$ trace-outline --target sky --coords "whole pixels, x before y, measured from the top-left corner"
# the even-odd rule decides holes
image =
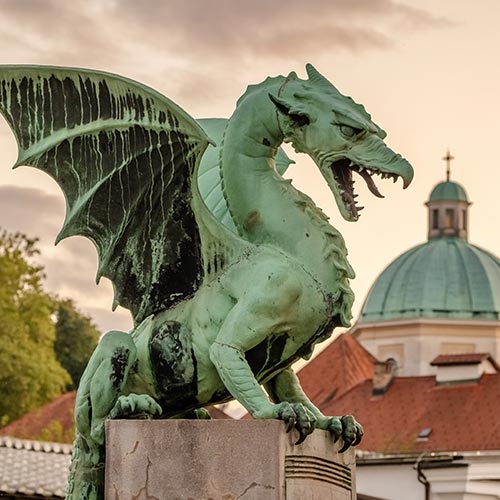
[[[496,0],[293,0],[207,0],[203,1],[169,0],[0,0],[0,64],[39,64],[93,68],[120,74],[147,84],[170,98],[194,117],[229,117],[246,86],[276,75],[295,71],[305,79],[305,63],[312,63],[345,94],[362,103],[388,135],[385,142],[411,162],[415,170],[415,179],[407,191],[389,181],[376,182],[386,199],[375,199],[359,181],[360,204],[366,207],[357,223],[344,222],[318,169],[307,157],[286,150],[296,162],[287,173],[297,188],[307,193],[328,215],[346,239],[350,260],[358,276],[351,284],[356,294],[355,319],[374,279],[397,255],[426,239],[426,201],[433,186],[445,178],[445,165],[442,159],[449,147],[453,156],[451,179],[464,185],[473,204],[470,211],[470,241],[499,255],[500,251],[500,159],[497,151],[500,109],[499,31],[500,3]],[[96,254],[91,242],[80,237],[71,238],[52,246],[64,218],[64,200],[53,179],[31,168],[10,169],[16,158],[16,143],[5,122],[0,117],[0,227],[38,237],[41,254],[38,260],[45,268],[47,289],[63,297],[72,297],[81,310],[91,316],[101,330],[129,329],[132,324],[127,310],[111,311],[112,287],[104,278],[99,286],[95,286]]]

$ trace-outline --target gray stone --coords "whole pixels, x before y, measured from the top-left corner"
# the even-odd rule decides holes
[[[277,421],[252,420],[244,421],[222,420],[218,421],[172,420],[143,421],[138,420],[108,420],[106,428],[106,500],[355,500],[354,451],[351,449],[342,454],[337,453],[340,447],[326,431],[316,430],[300,445],[293,444],[299,436],[293,431],[287,435],[284,423]]]

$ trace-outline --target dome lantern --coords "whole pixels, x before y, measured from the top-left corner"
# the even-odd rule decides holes
[[[468,239],[468,208],[471,204],[463,187],[459,184],[450,180],[450,162],[453,158],[448,150],[446,157],[442,158],[447,162],[447,180],[436,185],[432,191],[429,199],[426,205],[428,208],[428,239],[446,237],[457,237],[467,241]]]

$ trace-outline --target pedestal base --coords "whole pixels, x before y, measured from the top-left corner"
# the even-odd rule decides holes
[[[300,445],[293,445],[298,436],[294,431],[286,435],[284,423],[278,421],[190,420],[162,420],[152,421],[130,420],[110,420],[106,428],[106,500],[355,500],[354,450],[338,455],[339,443],[335,444],[327,432],[316,430]]]

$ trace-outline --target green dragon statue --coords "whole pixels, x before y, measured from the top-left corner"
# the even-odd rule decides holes
[[[335,325],[349,326],[353,296],[348,281],[354,274],[347,261],[344,240],[313,202],[280,176],[275,157],[282,172],[289,162],[278,146],[285,141],[311,156],[323,175],[345,220],[356,221],[361,209],[355,202],[353,172],[362,177],[375,195],[381,196],[371,176],[402,178],[405,188],[414,175],[410,164],[383,143],[385,135],[362,107],[343,95],[309,64],[307,81],[292,73],[249,86],[230,119],[197,121],[159,93],[131,80],[102,72],[64,68],[28,66],[0,66],[0,109],[16,136],[20,152],[15,166],[29,165],[49,173],[63,189],[67,204],[66,219],[57,240],[73,235],[84,235],[95,244],[99,256],[98,277],[107,276],[115,287],[115,302],[131,310],[136,326],[130,334],[113,330],[104,336],[90,360],[78,390],[75,413],[77,433],[67,499],[76,500],[103,499],[104,421],[143,413],[155,417],[205,417],[204,406],[236,398],[254,418],[281,419],[299,432],[299,443],[315,428],[327,430],[343,441],[342,451],[360,442],[363,428],[351,417],[324,416],[305,396],[290,366],[299,358],[309,358],[315,344],[329,338]]]

